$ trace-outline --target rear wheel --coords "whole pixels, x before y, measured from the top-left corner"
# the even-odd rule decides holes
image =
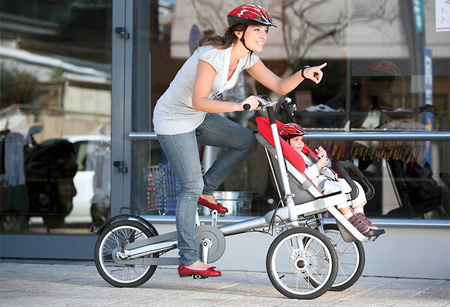
[[[322,295],[331,288],[336,277],[337,271],[337,256],[335,250],[330,241],[325,235],[313,229],[301,227],[297,227],[286,231],[280,234],[270,246],[266,262],[266,266],[269,278],[274,286],[279,292],[288,297],[298,299],[313,299]]]
[[[152,237],[158,235],[140,223],[135,221],[124,220],[113,223],[107,226],[102,232],[97,240],[95,248],[95,263],[98,271],[105,281],[116,287],[136,287],[141,285],[147,281],[154,273],[156,269],[157,265],[133,264],[122,264],[114,260],[113,253],[114,250],[120,250],[121,246],[134,242]],[[149,257],[158,257],[160,254],[154,254]]]
[[[346,242],[341,235],[337,225],[335,224],[325,224],[324,227],[325,234],[330,240],[336,251],[339,265],[336,279],[330,290],[335,291],[342,291],[352,286],[360,277],[363,271],[365,264],[365,254],[363,246],[361,242]]]

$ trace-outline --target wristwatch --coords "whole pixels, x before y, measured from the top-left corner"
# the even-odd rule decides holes
[[[305,65],[301,71],[301,75],[305,80],[306,78],[304,74],[304,70],[307,68],[309,68],[311,67],[307,65],[306,67]]]

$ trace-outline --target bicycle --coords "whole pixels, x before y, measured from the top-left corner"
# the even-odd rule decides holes
[[[280,142],[274,110],[277,102],[267,101],[263,108],[267,111],[269,118],[257,118],[258,128],[257,139],[265,147],[271,169],[283,191],[279,207],[268,212],[264,216],[222,226],[217,226],[219,214],[216,210],[211,211],[211,225],[201,224],[197,213],[196,232],[196,242],[202,261],[207,264],[219,260],[225,251],[225,237],[251,231],[258,231],[277,236],[269,248],[266,261],[268,276],[274,287],[286,297],[298,299],[315,299],[329,290],[341,290],[356,282],[362,272],[361,265],[365,254],[359,250],[359,244],[354,245],[358,256],[356,267],[350,274],[345,274],[345,278],[334,285],[339,269],[339,262],[342,262],[342,254],[338,255],[340,241],[330,239],[326,235],[337,228],[345,241],[359,243],[377,239],[385,230],[373,230],[365,235],[360,234],[334,206],[338,203],[347,202],[347,197],[356,198],[357,188],[345,169],[351,167],[350,163],[339,165],[339,171],[354,190],[348,196],[340,192],[324,196],[293,163],[284,157],[283,153],[286,149]],[[138,287],[150,279],[159,265],[179,265],[178,258],[164,256],[167,252],[177,247],[176,231],[159,235],[155,227],[132,209],[129,214],[120,214],[104,223],[97,231],[99,235],[95,247],[95,263],[98,271],[105,281],[116,287]],[[338,225],[332,227],[323,225],[322,213],[329,211],[336,219]],[[373,188],[366,178],[364,182],[369,194],[373,192]],[[304,201],[298,201],[298,196],[303,197],[305,191],[311,196]],[[360,176],[364,177],[361,172],[355,172]],[[194,275],[194,279],[203,277]],[[293,186],[295,193],[290,190]]]

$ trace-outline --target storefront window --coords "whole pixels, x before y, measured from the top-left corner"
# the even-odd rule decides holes
[[[302,1],[289,1],[261,1],[261,5],[269,11],[278,27],[270,29],[267,42],[260,57],[268,67],[280,76],[286,76],[306,65],[328,63],[324,71],[324,77],[320,85],[306,80],[287,96],[298,106],[293,119],[309,132],[348,132],[357,133],[380,132],[450,132],[450,126],[450,38],[449,25],[442,25],[438,14],[449,14],[450,9],[444,1]],[[322,144],[334,160],[351,160],[366,174],[376,188],[376,196],[366,205],[369,216],[379,217],[448,219],[449,215],[449,184],[450,164],[447,158],[450,150],[449,141],[404,141],[399,133],[397,138],[364,142],[347,142],[330,139]],[[222,35],[227,27],[226,16],[238,3],[211,1],[158,1],[158,23],[150,24],[151,82],[151,109],[166,89],[200,38],[209,35]],[[260,215],[276,206],[279,199],[263,149],[259,148],[252,158],[229,176],[217,191],[217,198],[230,204],[234,215]],[[285,97],[272,93],[245,73],[236,87],[221,98],[239,101],[252,94],[267,94],[272,100],[283,101]],[[167,178],[174,176],[158,147],[153,146],[150,161],[140,172],[152,175],[161,170]],[[250,129],[256,130],[255,116],[265,116],[264,112],[224,114]],[[206,171],[221,149],[199,146],[199,155]],[[156,214],[173,214],[173,210],[165,208],[147,213]],[[282,113],[278,113],[278,119],[284,122],[290,120]],[[426,189],[423,193],[414,188],[415,184]],[[309,145],[314,148],[319,143],[311,139]],[[157,2],[152,1],[153,13]]]
[[[1,1],[0,6],[1,19],[0,46],[1,76],[0,121],[1,166],[0,177],[0,212],[2,233],[12,232],[74,234],[88,233],[88,225],[101,223],[110,215],[110,164],[111,86],[111,24],[112,2],[107,0],[85,1],[78,0],[64,1],[19,0],[15,1]]]

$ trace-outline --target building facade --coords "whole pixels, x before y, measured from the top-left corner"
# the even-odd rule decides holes
[[[57,1],[19,0],[0,3],[0,50],[1,76],[0,123],[2,151],[0,179],[1,257],[61,259],[92,259],[95,236],[88,231],[91,224],[98,226],[125,207],[135,209],[164,229],[173,229],[178,182],[156,140],[151,121],[153,108],[199,40],[206,35],[222,35],[227,26],[226,14],[243,1],[189,0],[146,1],[132,0],[73,0]],[[368,247],[368,252],[381,256],[400,246],[409,253],[421,249],[410,265],[418,265],[427,250],[441,266],[423,269],[415,276],[407,266],[403,269],[386,268],[395,276],[441,277],[450,274],[450,264],[436,255],[449,254],[450,174],[450,4],[439,0],[317,1],[266,1],[257,2],[269,11],[278,27],[269,29],[268,41],[260,57],[268,67],[283,77],[306,66],[327,63],[322,82],[318,85],[305,81],[286,96],[275,95],[244,73],[235,88],[224,94],[224,98],[239,101],[252,94],[266,94],[273,100],[293,99],[298,109],[292,118],[308,132],[306,139],[311,148],[322,145],[333,160],[352,160],[364,173],[376,188],[376,193],[366,206],[367,215],[391,231],[392,237]],[[231,210],[224,222],[262,215],[279,205],[279,197],[263,149],[259,148],[249,161],[230,175],[217,192],[217,196]],[[224,114],[255,131],[255,116],[266,116],[260,112]],[[199,147],[199,154],[205,171],[220,152],[217,148]],[[390,274],[377,269],[377,259],[369,263],[368,274]],[[232,239],[231,248],[238,248],[253,236]],[[58,146],[66,146],[68,155],[53,154]],[[414,239],[426,235],[421,247],[414,246]],[[289,119],[280,111],[278,119],[285,122]],[[201,216],[210,213],[199,207]]]

